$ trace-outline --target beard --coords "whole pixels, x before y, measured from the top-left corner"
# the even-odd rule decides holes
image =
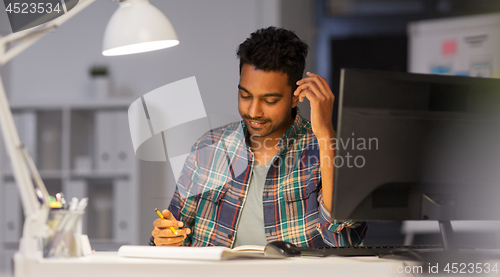
[[[260,137],[265,137],[275,132],[278,128],[275,128],[272,121],[268,119],[264,119],[260,118],[259,119],[251,118],[247,116],[243,118],[248,131],[251,136]],[[256,125],[251,123],[253,122],[262,123],[262,126],[254,126]]]
[[[247,115],[242,116],[250,136],[257,137],[266,137],[282,129],[286,125],[289,118],[285,118],[282,122],[277,123],[271,119],[265,118],[252,118]],[[252,123],[262,123],[260,124],[254,124]]]

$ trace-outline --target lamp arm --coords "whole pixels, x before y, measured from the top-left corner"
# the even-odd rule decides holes
[[[19,249],[26,259],[38,259],[43,258],[43,238],[47,237],[49,233],[47,222],[49,208],[48,204],[49,200],[48,194],[46,188],[41,179],[40,175],[29,154],[20,141],[18,133],[14,123],[12,114],[5,91],[2,80],[0,75],[0,128],[2,132],[6,149],[10,158],[16,183],[19,191],[23,207],[25,218],[23,230],[23,235],[21,239]],[[95,1],[96,0],[81,0],[75,7],[68,12],[53,20],[37,27],[11,34],[5,37],[0,37],[0,66],[4,64],[27,48],[51,30],[60,25]],[[41,189],[44,200],[42,205],[36,195],[32,177],[35,179],[37,187]],[[18,43],[8,50],[7,47],[14,43]]]
[[[4,37],[0,37],[0,66],[6,63],[11,59],[30,46],[45,34],[56,28],[81,11],[96,0],[80,0],[76,6],[64,14],[50,21],[35,27],[14,33]],[[19,44],[7,50],[8,46],[19,41]]]
[[[12,43],[3,42],[5,43],[2,46],[2,41],[0,41],[0,49],[3,53],[3,56],[0,52],[0,66],[7,63],[9,61],[23,51],[29,47],[44,35],[48,32],[57,26],[52,26],[54,27],[44,30],[38,32],[26,35],[20,42],[20,43],[12,47],[7,50],[7,46]]]
[[[48,199],[42,204],[38,201],[27,162],[25,158],[24,147],[20,141],[19,136],[14,123],[13,118],[6,96],[2,81],[0,76],[0,126],[2,130],[5,146],[9,155],[14,173],[14,175],[23,206],[25,221],[23,228],[23,236],[20,243],[20,250],[25,257],[35,259],[40,258],[42,252],[40,251],[41,239],[47,235],[46,223],[49,209],[48,204]]]
[[[27,215],[35,213],[40,207],[40,203],[37,199],[30,174],[22,152],[23,146],[20,141],[18,133],[13,120],[12,112],[11,112],[5,92],[1,77],[0,78],[0,125],[2,132],[6,149],[11,161],[14,175],[18,186],[24,210],[24,214]]]

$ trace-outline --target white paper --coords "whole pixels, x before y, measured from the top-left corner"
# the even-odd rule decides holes
[[[118,251],[118,255],[122,257],[143,258],[164,258],[173,259],[196,260],[222,260],[222,253],[228,249],[220,247],[165,247],[143,246],[125,245],[120,247]]]

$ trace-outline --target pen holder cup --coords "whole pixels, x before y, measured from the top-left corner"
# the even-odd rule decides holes
[[[78,212],[66,210],[51,210],[49,213],[48,221],[47,223],[51,230],[50,235],[44,241],[44,257],[78,257],[83,256],[81,243],[82,227],[82,216],[85,212]]]

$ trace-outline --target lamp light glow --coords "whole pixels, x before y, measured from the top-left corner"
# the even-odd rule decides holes
[[[113,56],[147,52],[167,48],[179,44],[177,35],[172,25],[162,12],[152,5],[146,0],[126,0],[121,2],[119,8],[112,16],[106,28],[103,43],[103,50],[102,54],[105,56]]]
[[[126,55],[130,54],[148,52],[162,49],[175,46],[179,44],[179,40],[164,40],[162,41],[156,41],[140,43],[123,46],[110,49],[103,51],[103,56],[111,56]]]

